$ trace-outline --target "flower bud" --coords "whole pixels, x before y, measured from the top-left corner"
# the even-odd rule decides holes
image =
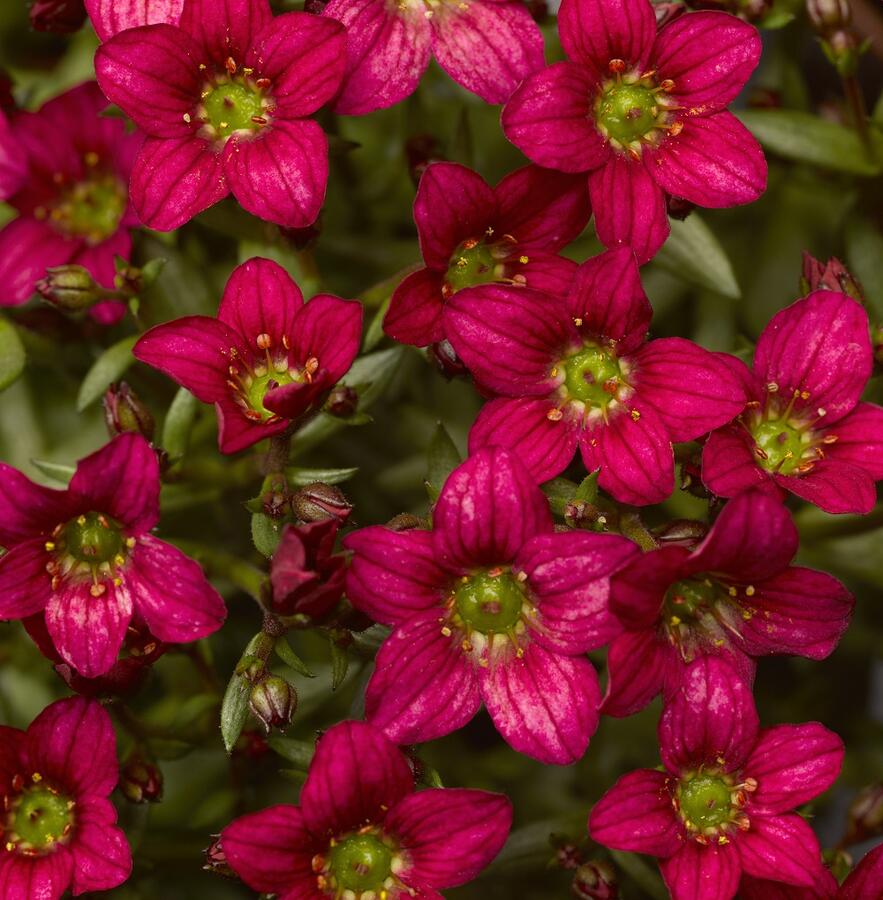
[[[204,850],[205,862],[203,869],[226,878],[237,879],[238,877],[228,863],[222,848],[220,834],[212,835],[212,843]]]
[[[692,546],[699,542],[707,535],[709,528],[707,524],[696,520],[678,519],[653,530],[653,535],[660,544],[677,544]]]
[[[71,33],[80,29],[86,20],[86,12],[83,0],[35,0],[30,9],[30,21],[33,28],[38,31],[60,33]]]
[[[158,802],[162,799],[163,787],[163,777],[160,769],[153,763],[136,754],[129,758],[123,767],[120,773],[119,787],[124,796],[132,803]]]
[[[806,5],[808,15],[811,23],[817,32],[826,35],[843,28],[848,25],[851,19],[851,10],[848,0],[807,0]]]
[[[303,522],[316,522],[331,518],[343,522],[348,518],[352,510],[352,505],[340,489],[321,482],[317,482],[306,486],[291,495],[290,500],[292,510],[297,519]]]
[[[270,675],[253,687],[249,697],[249,707],[252,713],[264,726],[268,732],[274,727],[283,730],[290,724],[297,705],[297,694],[293,686],[284,679],[274,675]]]
[[[669,217],[681,221],[685,220],[696,207],[695,203],[670,195],[666,195],[666,204]]]
[[[615,873],[612,867],[605,862],[593,860],[580,866],[575,872],[572,884],[572,893],[575,897],[587,900],[616,900],[619,896],[618,887]]]
[[[877,783],[864,787],[855,797],[849,809],[847,835],[846,843],[852,844],[860,842],[883,833],[883,784]]]
[[[62,310],[69,312],[77,312],[87,310],[105,297],[107,292],[95,282],[90,272],[82,266],[73,264],[48,268],[46,277],[37,282],[36,289],[45,301]]]
[[[825,290],[844,293],[862,303],[864,298],[861,286],[858,281],[839,259],[832,257],[824,264],[807,252],[803,252],[803,267],[800,282],[800,288],[804,295],[817,290]]]
[[[704,485],[701,478],[701,452],[697,452],[681,460],[680,469],[681,476],[680,483],[680,489],[700,499],[708,499],[711,495]]]
[[[111,438],[126,432],[139,433],[149,441],[153,439],[155,427],[154,419],[148,408],[132,390],[126,382],[121,382],[117,385],[110,385],[102,400],[106,426]]]
[[[331,392],[325,406],[325,411],[334,416],[342,418],[349,418],[358,410],[359,397],[358,392],[354,389],[345,385],[338,385]]]
[[[449,341],[444,340],[431,345],[429,349],[430,357],[447,380],[451,380],[456,377],[462,377],[468,375],[468,370],[459,358]]]
[[[654,0],[654,11],[656,16],[657,28],[660,29],[674,20],[687,11],[687,6],[679,0]]]
[[[324,9],[327,4],[327,0],[305,0],[304,8],[304,12],[316,15],[321,15]]]
[[[405,153],[410,176],[415,186],[417,186],[423,173],[431,163],[444,160],[442,148],[437,138],[430,134],[420,134],[409,137],[405,144]]]

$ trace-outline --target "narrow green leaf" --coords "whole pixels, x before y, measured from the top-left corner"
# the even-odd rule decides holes
[[[374,349],[384,337],[383,322],[390,305],[392,294],[390,293],[382,303],[380,307],[374,315],[366,331],[363,343],[363,351],[368,352]]]
[[[332,637],[330,640],[332,675],[332,690],[336,690],[343,682],[347,674],[349,667],[349,657],[345,649],[340,646]]]
[[[257,550],[269,559],[275,552],[281,537],[282,525],[263,513],[252,515],[251,522],[252,539]]]
[[[742,296],[731,263],[726,253],[709,227],[696,213],[692,213],[685,221],[671,220],[671,235],[655,258],[662,267],[687,281],[716,292],[728,298],[736,299]]]
[[[871,176],[880,173],[880,163],[873,161],[855,131],[837,123],[803,111],[775,109],[753,109],[739,112],[739,117],[766,149],[791,160],[813,164],[827,169],[858,175]],[[883,148],[883,139],[877,138],[877,157],[882,158],[880,152]]]
[[[0,392],[8,387],[18,379],[22,373],[26,360],[25,350],[17,331],[10,321],[4,318],[0,318]]]
[[[599,470],[591,473],[582,481],[574,495],[574,500],[581,500],[590,503],[594,503],[598,495],[598,484]]]
[[[349,480],[359,472],[358,467],[344,468],[309,468],[293,467],[286,470],[286,477],[290,485],[303,486],[319,482],[331,485],[339,484]]]
[[[460,454],[450,435],[443,424],[439,422],[428,447],[427,458],[427,470],[426,483],[432,500],[437,499],[443,485],[449,475],[462,462]]]
[[[573,499],[579,487],[576,483],[565,478],[559,477],[551,480],[540,486],[549,500],[552,511],[557,515],[562,516],[564,515],[567,503]]]
[[[268,736],[267,742],[272,749],[285,759],[294,764],[299,771],[307,771],[314,754],[315,748],[312,743],[275,735]]]
[[[75,467],[71,465],[36,459],[30,461],[42,472],[49,477],[62,484],[67,484],[75,471]]]
[[[167,412],[162,433],[162,445],[172,460],[180,459],[185,455],[188,448],[193,426],[199,406],[199,402],[187,389],[182,387],[177,392]]]
[[[77,400],[77,411],[81,412],[92,403],[102,396],[109,385],[120,378],[134,361],[131,351],[138,338],[137,334],[124,338],[104,351],[91,367],[81,384]]]
[[[285,636],[280,636],[276,641],[274,647],[276,653],[283,662],[297,672],[305,677],[312,678],[316,677],[314,673],[309,669],[303,661],[292,649]]]
[[[860,282],[866,298],[879,317],[883,314],[883,241],[883,236],[871,222],[859,216],[851,216],[847,223],[845,233],[848,266]]]
[[[248,700],[251,686],[247,680],[239,673],[242,660],[252,655],[255,648],[263,637],[264,633],[260,632],[251,639],[247,646],[240,661],[229,681],[222,701],[220,719],[220,727],[225,748],[229,754],[239,738],[248,716]]]

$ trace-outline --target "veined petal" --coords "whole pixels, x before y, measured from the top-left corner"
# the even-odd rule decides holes
[[[836,442],[825,446],[826,458],[836,462],[844,462],[864,469],[875,481],[883,479],[883,408],[875,404],[860,402],[854,409],[835,424],[829,433],[837,436]]]
[[[713,431],[705,443],[702,453],[702,481],[711,492],[719,496],[732,497],[740,492],[753,487],[767,487],[772,484],[770,477],[758,466],[752,449],[754,441],[745,429],[737,425],[730,425]]]
[[[663,546],[663,547],[636,555],[611,577],[611,607],[614,613],[626,627],[632,629],[655,628],[659,621],[665,594],[671,586],[689,572],[688,551],[682,546]]]
[[[757,815],[751,819],[751,827],[734,842],[739,854],[744,871],[751,876],[808,887],[813,887],[822,872],[821,852],[817,838],[808,823],[796,814],[771,816]]]
[[[110,801],[103,798],[91,797],[77,802],[75,837],[69,848],[74,861],[72,891],[75,896],[88,891],[106,891],[118,886],[127,880],[132,870],[132,853],[123,830],[116,826],[116,811]]]
[[[0,858],[0,895],[6,900],[33,900],[37,898],[49,900],[59,900],[70,886],[73,876],[73,857],[69,850],[62,846],[56,852],[38,857],[27,857],[5,853]]]
[[[625,631],[612,640],[608,653],[608,683],[601,710],[604,714],[616,717],[629,716],[643,708],[652,701],[654,697],[662,691],[666,678],[666,667],[671,664],[665,645],[661,643],[654,628],[635,631]]]
[[[199,49],[204,56],[201,62],[211,62],[223,69],[225,61],[228,57],[241,64],[249,50],[273,19],[269,3],[265,0],[186,0],[180,21],[180,28],[199,42]]]
[[[180,19],[185,0],[85,0],[86,10],[100,39],[105,41],[122,31],[143,26],[163,23],[176,25]]]
[[[866,854],[841,886],[838,900],[860,900],[883,892],[883,845],[878,845]]]
[[[41,612],[45,607],[51,593],[51,579],[45,567],[51,558],[45,548],[45,538],[40,537],[12,546],[0,559],[0,620],[16,620]]]
[[[703,846],[692,840],[686,842],[677,853],[660,863],[660,870],[671,895],[679,900],[731,900],[736,895],[741,873],[739,854],[732,844],[722,846],[714,845]]]
[[[814,463],[812,470],[801,475],[788,475],[774,474],[773,479],[777,485],[816,505],[827,513],[866,515],[873,509],[877,498],[874,480],[865,469],[836,459],[823,459]]]
[[[4,463],[0,463],[0,545],[8,549],[19,543],[48,534],[67,517],[70,505],[66,492],[52,489],[34,483],[18,470]]]
[[[299,287],[285,270],[275,261],[262,258],[252,258],[236,268],[227,283],[218,311],[218,319],[240,337],[243,344],[253,353],[259,354],[264,349],[257,344],[259,335],[268,335],[271,340],[271,349],[278,350],[286,336],[290,339],[294,329],[295,317],[305,302]]]
[[[385,333],[396,341],[421,347],[444,339],[444,331],[442,315],[444,302],[442,294],[443,274],[427,268],[422,268],[405,277],[395,289],[383,325]]]
[[[67,264],[79,249],[79,242],[66,239],[47,224],[28,217],[20,217],[7,224],[0,232],[0,307],[22,305],[34,294],[37,281],[45,276],[47,268]]]
[[[348,371],[358,353],[361,339],[363,308],[359,301],[347,300],[325,294],[320,294],[313,297],[297,312],[290,341],[292,355],[301,365],[312,359],[317,360],[321,370],[325,371],[330,385],[340,380]]]

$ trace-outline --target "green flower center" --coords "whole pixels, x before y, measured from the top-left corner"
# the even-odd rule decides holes
[[[507,571],[491,570],[466,577],[454,592],[456,610],[463,622],[472,629],[485,634],[495,634],[504,633],[513,627],[519,620],[525,600],[525,593],[518,581]]]
[[[614,83],[603,89],[596,103],[596,118],[605,127],[609,136],[626,145],[643,138],[656,128],[659,106],[656,97],[650,88],[641,84]]]
[[[75,561],[96,566],[114,561],[123,551],[125,543],[119,524],[103,514],[95,512],[89,512],[69,522],[63,528],[61,542],[64,552],[72,557]]]
[[[713,607],[718,597],[719,593],[717,586],[711,581],[707,579],[703,581],[693,580],[684,580],[674,583],[665,594],[664,607],[667,621],[674,625],[678,625],[683,619],[695,619],[703,612]]]
[[[702,773],[679,781],[676,791],[678,804],[681,816],[689,830],[706,834],[717,831],[720,826],[732,821],[738,808],[734,802],[734,788],[728,779],[716,774]]]
[[[63,191],[58,202],[48,213],[49,220],[56,231],[68,237],[84,239],[92,246],[101,244],[117,232],[127,205],[127,193],[125,185],[113,174],[96,173],[91,176],[74,184]],[[41,208],[36,211],[38,218],[47,214],[45,209]]]
[[[213,77],[203,88],[200,104],[196,108],[194,116],[185,115],[185,121],[190,122],[194,121],[201,126],[200,133],[204,138],[223,144],[233,135],[243,138],[253,137],[270,123],[273,106],[272,98],[266,93],[271,83],[262,77],[255,80],[253,70],[247,69],[238,70],[231,60],[228,70]]]
[[[773,419],[759,421],[751,428],[756,446],[761,451],[756,454],[760,466],[769,471],[788,475],[793,473],[805,462],[804,455],[811,447],[811,432],[805,429],[801,430],[785,419]]]
[[[277,415],[264,407],[263,400],[267,392],[281,386],[301,380],[292,372],[286,370],[282,372],[273,372],[254,377],[246,390],[245,395],[249,408],[260,415],[261,421],[266,421]]]
[[[596,345],[587,345],[584,349],[572,355],[563,361],[564,377],[564,386],[569,398],[594,407],[605,409],[616,396],[623,383],[623,374],[618,360],[611,351]]]
[[[342,839],[331,848],[328,859],[328,873],[338,896],[349,890],[358,897],[364,892],[374,891],[378,897],[392,873],[394,855],[393,850],[376,835],[369,833],[351,835]]]
[[[503,267],[501,258],[495,256],[493,247],[482,241],[468,240],[459,246],[451,257],[445,280],[449,295],[468,287],[497,282],[503,278]]]
[[[48,787],[38,785],[25,790],[12,801],[3,832],[3,839],[15,849],[39,853],[48,851],[53,845],[68,838],[74,823],[74,803],[68,798]]]

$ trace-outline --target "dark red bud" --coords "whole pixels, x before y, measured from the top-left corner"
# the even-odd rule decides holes
[[[582,865],[576,870],[572,884],[572,894],[581,900],[616,900],[619,896],[616,874],[610,865],[601,861],[591,861]]]
[[[268,733],[273,727],[283,730],[290,724],[297,705],[297,694],[293,686],[284,679],[274,675],[270,675],[253,687],[249,697],[249,707],[252,713],[264,726]]]
[[[670,195],[666,195],[667,212],[670,217],[679,221],[685,220],[696,207],[695,203],[676,197]]]
[[[345,385],[338,385],[331,392],[325,406],[325,411],[334,416],[342,418],[349,418],[358,410],[359,398],[358,392],[354,389]]]
[[[305,0],[304,11],[311,14],[318,15],[322,14],[327,4],[327,0]]]
[[[106,426],[111,438],[126,432],[139,433],[149,441],[153,439],[155,428],[155,421],[149,410],[125,381],[115,385],[110,385],[102,400]]]
[[[204,850],[205,857],[204,870],[232,879],[237,879],[237,875],[229,865],[222,848],[220,835],[212,835],[212,843]]]
[[[824,35],[832,33],[847,26],[851,20],[851,10],[848,0],[807,0],[806,5],[808,15],[811,23],[816,31]]]
[[[449,341],[444,340],[430,346],[430,356],[446,379],[450,380],[456,377],[463,377],[468,375],[468,370],[459,358]]]
[[[139,803],[158,802],[162,799],[163,787],[163,778],[161,770],[153,763],[138,755],[129,758],[121,770],[120,774],[119,787],[124,796],[132,803]]]
[[[803,252],[803,267],[800,282],[800,288],[804,294],[819,290],[825,290],[844,293],[860,302],[864,300],[863,290],[857,279],[838,258],[832,256],[825,264],[807,252]]]
[[[702,482],[701,473],[701,452],[697,452],[681,460],[680,471],[681,475],[680,488],[690,494],[701,499],[708,499],[711,495]]]
[[[86,20],[86,12],[83,0],[35,0],[30,9],[30,19],[32,27],[38,31],[58,33],[71,33],[80,29]]]
[[[420,178],[425,170],[431,163],[445,160],[441,145],[436,137],[430,134],[419,134],[408,138],[405,144],[405,153],[410,176],[415,186],[419,183]]]
[[[317,482],[306,486],[292,494],[290,500],[292,510],[297,519],[303,522],[317,522],[330,518],[334,518],[342,522],[348,518],[352,510],[352,505],[339,488],[321,482]]]
[[[662,28],[684,13],[688,11],[686,5],[678,0],[671,2],[667,0],[659,0],[653,4],[657,22],[657,28]]]

